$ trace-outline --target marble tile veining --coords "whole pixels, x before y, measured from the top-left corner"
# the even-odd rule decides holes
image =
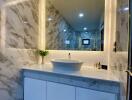
[[[17,48],[26,49],[30,48],[33,49],[37,48],[38,38],[38,14],[39,16],[38,9],[39,0],[31,0],[29,1],[24,1],[23,3],[19,3],[15,5],[7,6],[6,9],[6,29],[5,27],[6,31],[6,47],[11,48]]]
[[[18,2],[15,4],[14,5],[15,0],[0,0],[0,4],[2,2],[0,5],[0,8],[8,3],[13,4],[5,7],[6,19],[6,23],[4,27],[6,31],[5,34],[5,47],[1,46],[3,42],[1,42],[1,40],[3,41],[4,40],[1,35],[3,35],[3,31],[1,31],[1,30],[3,26],[1,20],[0,21],[0,66],[0,100],[23,100],[23,83],[21,71],[21,66],[25,65],[29,65],[36,64],[37,62],[37,56],[35,52],[35,50],[31,50],[37,48],[38,38],[38,18],[39,12],[38,10],[39,0],[29,0]],[[1,11],[0,13],[0,17],[2,18]],[[4,51],[4,52],[2,51],[3,49]]]
[[[117,47],[117,51],[127,51],[128,49],[128,44],[129,38],[128,40],[129,32],[129,18],[128,20],[129,16],[129,11],[125,11],[124,8],[124,7],[128,7],[129,3],[129,0],[118,0],[117,9],[117,23],[116,27],[117,25],[116,37]]]

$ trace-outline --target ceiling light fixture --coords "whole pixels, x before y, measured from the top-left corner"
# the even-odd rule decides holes
[[[87,27],[84,27],[83,30],[86,31],[87,29]]]

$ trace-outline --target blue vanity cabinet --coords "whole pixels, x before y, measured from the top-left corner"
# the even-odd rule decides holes
[[[28,78],[24,78],[24,100],[118,100],[117,97],[117,95],[112,93],[103,92],[89,89],[83,88],[78,87],[64,84],[53,82],[45,81],[36,79]]]
[[[88,89],[82,88],[77,87],[76,90],[76,100],[117,100],[117,95],[115,94],[104,92],[92,90]]]
[[[51,73],[41,72],[39,73],[35,71],[25,71],[24,74],[24,100],[120,100],[119,96],[120,90],[120,84],[112,82],[99,80],[83,78],[84,77],[76,77],[57,74]],[[96,86],[94,83],[92,82],[96,82]]]
[[[46,100],[46,81],[42,81],[37,79],[28,78],[24,78],[24,100]]]
[[[73,86],[63,84],[51,82],[47,82],[47,100],[75,100],[75,87]]]

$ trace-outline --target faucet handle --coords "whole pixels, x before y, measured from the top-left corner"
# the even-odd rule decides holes
[[[71,53],[68,53],[68,59],[71,59]]]
[[[95,63],[95,68],[100,69],[101,69],[101,65],[100,62],[96,62],[98,63]]]

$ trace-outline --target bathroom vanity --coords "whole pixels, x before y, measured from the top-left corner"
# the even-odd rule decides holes
[[[21,70],[23,70],[24,86],[24,100],[120,100],[120,84],[118,78],[117,78],[110,72],[105,70],[101,70],[89,68],[74,72],[65,71],[61,70],[55,70],[51,67],[46,66],[42,65],[36,65],[29,67],[25,67]]]

